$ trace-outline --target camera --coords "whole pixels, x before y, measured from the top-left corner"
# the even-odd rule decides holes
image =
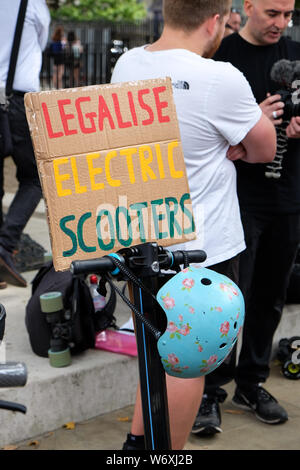
[[[275,94],[279,94],[281,97],[281,101],[285,104],[284,113],[282,117],[283,121],[290,121],[292,117],[300,116],[300,61],[291,61],[283,59],[274,64],[271,71],[271,79],[281,87]]]

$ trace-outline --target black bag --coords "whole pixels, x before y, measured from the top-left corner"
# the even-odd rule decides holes
[[[68,313],[69,319],[66,323],[70,332],[69,345],[72,354],[77,354],[89,348],[94,348],[96,332],[115,325],[116,320],[113,314],[116,304],[116,296],[115,291],[111,289],[110,296],[104,309],[95,313],[93,302],[89,288],[84,279],[80,277],[74,276],[69,271],[63,272],[57,272],[54,270],[53,263],[49,262],[42,267],[38,272],[32,282],[32,296],[27,304],[26,309],[25,322],[31,345],[33,352],[39,356],[48,357],[48,353],[52,332],[51,326],[47,321],[45,313],[41,312],[40,299],[40,295],[49,292],[61,292],[63,297],[64,307]]]
[[[10,130],[8,112],[6,106],[2,105],[0,105],[0,158],[2,157],[3,158],[11,155],[13,150],[13,146],[11,132]]]

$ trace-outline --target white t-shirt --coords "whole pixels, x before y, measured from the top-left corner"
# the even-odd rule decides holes
[[[112,78],[113,83],[164,77],[171,77],[184,154],[185,161],[198,239],[181,244],[170,246],[171,250],[188,250],[203,249],[207,254],[207,259],[203,266],[210,266],[231,258],[245,249],[245,245],[236,190],[236,172],[234,164],[226,158],[228,147],[240,143],[260,119],[262,113],[243,74],[230,64],[207,59],[185,49],[178,49],[150,52],[143,46],[131,50],[122,55],[115,67]]]
[[[50,14],[45,0],[29,0],[28,2],[21,40],[13,86],[14,90],[25,91],[39,91],[40,85],[39,75],[42,63],[42,51],[46,46],[48,38],[48,33],[50,21]],[[0,80],[1,86],[5,86],[8,70],[15,29],[20,3],[20,1],[0,0]]]

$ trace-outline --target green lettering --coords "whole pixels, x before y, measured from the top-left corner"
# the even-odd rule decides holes
[[[115,242],[114,226],[112,217],[109,211],[104,209],[102,210],[101,210],[97,217],[96,225],[96,229],[97,233],[99,247],[104,251],[110,251],[113,249]],[[101,220],[102,216],[107,216],[108,221],[109,225],[110,235],[110,242],[106,246],[103,242],[101,231]]]
[[[78,240],[80,248],[85,252],[94,252],[96,251],[96,247],[88,247],[85,243],[83,237],[83,226],[84,222],[92,216],[92,214],[93,213],[89,212],[84,214],[80,217],[78,224],[77,231]]]
[[[119,241],[122,246],[129,247],[132,243],[132,233],[131,220],[130,216],[126,207],[121,206],[117,208],[116,213],[116,231],[117,237]],[[122,237],[120,222],[120,214],[122,214],[125,216],[127,229],[128,229],[128,239],[124,240]]]
[[[142,243],[145,243],[146,241],[145,230],[142,211],[145,208],[147,208],[148,204],[147,202],[142,202],[140,203],[135,203],[130,205],[130,209],[134,210],[137,212],[139,228],[140,235],[140,239]]]
[[[174,239],[175,231],[174,227],[175,225],[178,235],[182,236],[182,230],[180,226],[176,220],[175,217],[178,211],[179,205],[177,199],[174,197],[169,197],[165,199],[165,200],[167,212],[167,218],[169,226],[170,237]],[[173,208],[172,210],[170,206],[172,204],[173,204]]]
[[[194,220],[193,215],[190,211],[185,205],[185,201],[187,200],[191,200],[190,194],[187,193],[183,195],[180,201],[180,205],[182,209],[183,214],[184,214],[187,216],[191,223],[190,227],[186,229],[185,228],[183,232],[185,235],[195,232],[195,224]]]
[[[156,239],[160,240],[168,237],[168,233],[166,232],[161,232],[159,228],[159,222],[165,219],[165,214],[157,214],[157,206],[161,206],[163,203],[163,199],[161,199],[157,200],[151,201],[151,205],[153,220],[154,221],[155,235]]]
[[[75,220],[75,215],[64,216],[60,221],[60,224],[59,224],[62,231],[68,236],[69,236],[73,244],[72,248],[70,250],[64,251],[63,252],[63,257],[68,257],[72,256],[76,253],[77,249],[77,239],[75,233],[69,228],[65,225],[69,222]]]

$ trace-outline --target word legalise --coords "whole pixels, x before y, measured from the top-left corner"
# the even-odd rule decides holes
[[[160,101],[160,94],[166,91],[166,87],[153,87],[151,91],[149,88],[139,90],[137,94],[137,102],[134,101],[133,92],[127,91],[127,103],[122,105],[130,110],[131,120],[124,120],[122,113],[120,100],[117,93],[112,93],[113,111],[101,94],[98,98],[98,105],[96,111],[83,112],[84,104],[89,104],[91,100],[91,96],[80,96],[75,101],[76,116],[73,112],[68,112],[66,108],[72,104],[70,98],[57,100],[57,104],[62,126],[62,129],[57,130],[51,121],[48,106],[44,101],[42,104],[42,109],[47,129],[49,139],[53,139],[78,134],[78,129],[71,126],[70,122],[75,121],[83,134],[91,134],[98,131],[103,131],[105,125],[109,126],[112,130],[117,129],[124,129],[136,126],[148,126],[153,124],[156,117],[159,123],[163,123],[170,122],[170,117],[163,114],[163,109],[168,107],[168,101]],[[153,109],[144,99],[144,96],[153,92],[155,105]],[[147,117],[139,121],[140,109],[147,113]]]

